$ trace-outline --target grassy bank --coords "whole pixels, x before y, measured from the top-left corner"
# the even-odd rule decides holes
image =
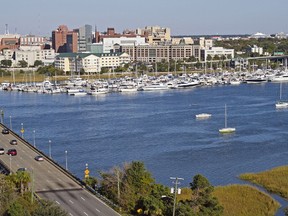
[[[280,204],[268,195],[251,186],[245,185],[228,185],[230,186],[216,187],[214,193],[220,203],[224,208],[224,216],[239,216],[237,215],[246,216],[259,216],[263,215],[267,216],[274,215],[280,206]]]
[[[274,168],[270,170],[254,174],[255,173],[247,173],[240,175],[241,180],[246,180],[256,184],[259,185],[263,186],[265,188],[269,191],[277,194],[285,198],[288,198],[288,166],[283,166],[275,168]]]
[[[213,194],[218,200],[220,204],[224,207],[224,212],[223,216],[257,216],[265,215],[266,216],[274,215],[280,206],[281,205],[270,196],[261,191],[254,187],[246,185],[229,185],[227,186],[215,187]],[[192,192],[190,188],[182,188],[181,194],[176,196],[178,201],[183,200],[191,199],[192,195]]]

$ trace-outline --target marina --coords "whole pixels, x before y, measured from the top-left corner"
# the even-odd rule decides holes
[[[20,134],[22,122],[25,129],[24,138],[48,155],[50,143],[52,158],[61,165],[65,166],[65,151],[68,151],[67,157],[70,171],[80,178],[84,175],[85,164],[89,165],[92,176],[98,176],[98,171],[103,170],[108,171],[114,166],[120,166],[124,163],[137,160],[143,161],[157,182],[167,185],[171,184],[169,176],[173,175],[185,178],[181,186],[188,186],[193,176],[200,173],[209,179],[214,186],[241,183],[247,183],[238,179],[238,175],[247,172],[258,172],[278,166],[286,165],[285,161],[288,155],[287,141],[288,131],[287,119],[288,109],[275,109],[275,102],[279,97],[279,83],[267,82],[262,84],[218,85],[211,85],[164,91],[138,91],[133,93],[125,94],[114,92],[95,96],[73,97],[67,94],[36,94],[17,91],[0,91],[1,107],[4,111],[4,123]],[[221,135],[218,131],[223,125],[223,104],[229,104],[229,124],[237,128],[237,132]],[[211,114],[212,117],[200,122],[195,116],[202,113]],[[287,89],[288,83],[283,83],[283,90]]]
[[[52,141],[52,158],[61,164],[64,164],[64,153],[67,149],[72,172],[81,178],[86,162],[92,170],[91,175],[97,175],[97,170],[108,170],[127,161],[142,160],[158,182],[170,185],[169,176],[173,174],[186,178],[184,184],[188,185],[191,177],[199,172],[204,175],[215,185],[222,185],[242,182],[236,177],[242,172],[257,172],[285,164],[288,151],[286,145],[288,126],[286,120],[288,113],[287,109],[275,109],[275,103],[279,90],[279,84],[270,82],[260,85],[227,85],[205,86],[197,88],[149,92],[141,91],[131,94],[110,93],[91,97],[72,97],[67,94],[33,94],[15,91],[0,91],[1,107],[4,111],[4,123],[20,133],[22,122],[25,129],[24,137],[33,144],[35,135],[36,147],[48,153],[48,140]],[[223,124],[223,107],[224,103],[229,104],[229,124],[237,128],[237,132],[226,136],[220,136],[218,130]],[[195,115],[204,112],[214,115],[205,121],[196,121]]]

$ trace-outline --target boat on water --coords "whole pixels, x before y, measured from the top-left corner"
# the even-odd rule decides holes
[[[279,92],[280,96],[279,101],[276,102],[275,105],[276,108],[288,108],[288,101],[286,100],[282,100],[282,83],[280,83],[280,94]]]
[[[236,128],[231,127],[227,127],[227,107],[225,103],[225,127],[220,129],[219,128],[219,132],[223,134],[232,133],[236,131]]]
[[[96,88],[98,89],[94,89],[87,93],[89,95],[101,95],[109,93],[109,89],[107,88]]]
[[[246,79],[245,78],[245,82],[248,84],[251,84],[264,83],[268,81],[267,78],[263,77],[251,77]]]
[[[154,83],[156,84],[152,83],[154,84],[144,86],[141,88],[145,91],[155,91],[162,90],[166,90],[170,89],[166,84],[160,83]]]
[[[211,117],[212,115],[208,113],[200,113],[202,114],[197,114],[195,115],[196,119],[207,119]]]
[[[76,92],[69,93],[70,96],[82,96],[87,95],[87,92],[85,90],[81,89],[80,89]]]
[[[288,73],[283,74],[274,76],[271,80],[271,82],[288,82]]]

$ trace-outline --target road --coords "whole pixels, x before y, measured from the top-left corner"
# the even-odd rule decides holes
[[[86,189],[82,187],[80,183],[67,174],[64,169],[57,166],[44,155],[44,161],[36,161],[34,158],[41,153],[24,143],[21,138],[10,132],[9,134],[0,134],[0,147],[4,148],[6,153],[4,155],[0,155],[0,159],[4,162],[7,167],[11,168],[12,172],[16,172],[18,168],[22,168],[25,167],[30,173],[34,183],[34,190],[37,195],[42,198],[52,200],[54,201],[69,213],[70,216],[116,216],[120,215]],[[7,150],[13,148],[17,150],[17,156],[10,156],[6,154]],[[15,138],[19,143],[16,145],[11,145],[9,141]],[[0,131],[4,128],[0,125]]]

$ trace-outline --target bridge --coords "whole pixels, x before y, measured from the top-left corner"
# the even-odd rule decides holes
[[[1,171],[3,173],[15,172],[20,168],[27,168],[27,170],[31,175],[32,179],[33,191],[38,197],[54,201],[60,206],[67,211],[70,216],[118,216],[120,215],[104,202],[105,198],[96,193],[97,192],[87,186],[80,180],[43,153],[34,147],[10,129],[8,134],[0,134],[0,146],[5,149],[5,155],[0,155]],[[7,155],[7,150],[13,148],[17,150],[17,155],[15,156]],[[42,155],[45,161],[36,161],[35,158],[38,155]],[[11,145],[10,141],[15,138],[19,143],[16,145]],[[0,123],[0,131],[6,126]]]

